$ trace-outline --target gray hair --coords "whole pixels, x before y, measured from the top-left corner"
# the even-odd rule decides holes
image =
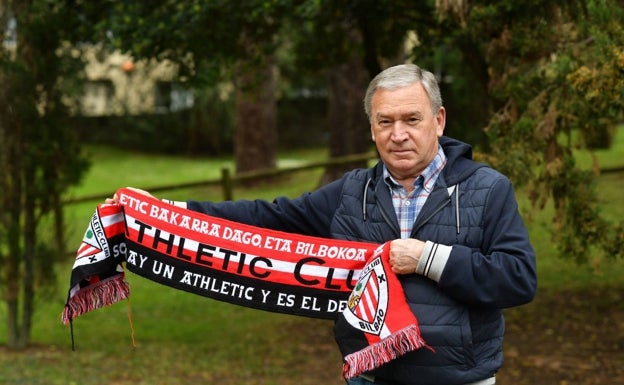
[[[403,64],[387,68],[378,74],[370,83],[367,89],[364,100],[364,107],[366,114],[370,121],[371,117],[372,99],[375,93],[379,89],[394,90],[400,88],[405,87],[417,82],[421,83],[428,95],[431,102],[432,112],[435,115],[442,106],[442,99],[440,89],[436,78],[434,74],[421,68],[414,64]]]

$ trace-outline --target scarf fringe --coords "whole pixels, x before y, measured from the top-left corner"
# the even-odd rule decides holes
[[[411,351],[426,347],[432,350],[420,335],[418,325],[412,324],[394,333],[378,342],[368,346],[363,349],[350,354],[344,357],[343,372],[344,378],[348,380],[368,371],[372,370],[390,361]]]
[[[128,283],[125,279],[123,274],[119,274],[86,287],[80,290],[72,297],[68,301],[63,311],[61,318],[62,322],[66,325],[79,316],[93,310],[107,306],[128,298],[130,293],[130,288]]]

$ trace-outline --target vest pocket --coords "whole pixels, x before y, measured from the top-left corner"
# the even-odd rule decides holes
[[[470,318],[467,310],[464,310],[462,319],[461,328],[462,343],[464,354],[466,368],[473,368],[476,364],[474,354],[473,338],[472,333],[472,329],[470,323]]]

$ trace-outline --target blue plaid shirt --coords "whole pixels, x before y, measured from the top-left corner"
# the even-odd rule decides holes
[[[416,218],[421,210],[447,160],[441,146],[438,146],[438,152],[432,161],[414,182],[414,190],[408,194],[403,186],[398,183],[390,174],[384,164],[383,172],[384,180],[389,187],[393,203],[400,228],[401,234],[401,238],[409,238]]]

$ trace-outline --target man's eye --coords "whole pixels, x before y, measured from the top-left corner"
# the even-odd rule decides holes
[[[380,126],[385,126],[383,127],[390,125],[391,123],[391,121],[387,119],[383,119],[385,120],[379,120],[378,123]]]
[[[417,123],[421,120],[415,117],[410,117],[412,118],[408,118],[407,121],[408,124],[413,125],[417,124]]]

